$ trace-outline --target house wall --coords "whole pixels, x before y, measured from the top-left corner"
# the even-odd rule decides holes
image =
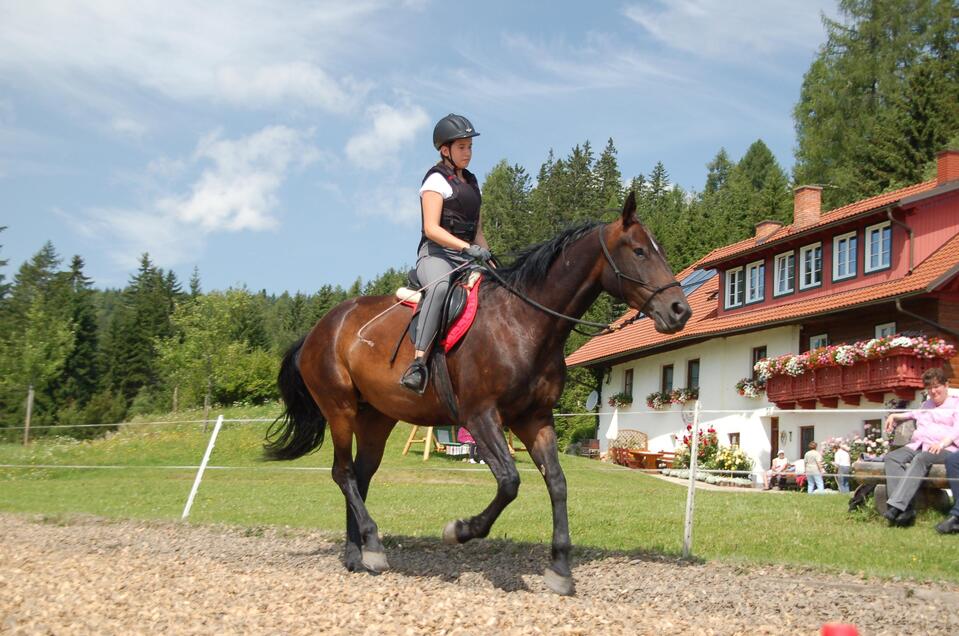
[[[700,359],[700,379],[701,427],[715,426],[721,445],[729,446],[729,433],[739,433],[741,447],[754,462],[754,480],[761,484],[761,471],[771,464],[771,425],[773,417],[778,417],[779,447],[791,462],[801,458],[805,451],[800,449],[801,427],[814,426],[814,438],[818,443],[830,438],[862,432],[865,421],[884,418],[885,405],[863,401],[858,407],[841,404],[837,409],[819,408],[800,413],[782,412],[764,398],[751,399],[738,395],[734,387],[738,380],[751,375],[751,355],[754,347],[766,346],[768,356],[799,352],[800,327],[795,325],[774,328],[743,335],[724,337],[613,366],[607,381],[603,383],[598,435],[602,452],[607,452],[610,441],[607,437],[614,410],[608,403],[608,396],[622,392],[625,370],[633,369],[633,403],[618,413],[618,428],[639,430],[647,434],[651,451],[671,451],[681,446],[687,420],[691,421],[692,403],[684,409],[677,404],[659,411],[646,407],[645,395],[660,390],[661,369],[664,364],[674,364],[674,388],[686,387],[686,360]],[[909,406],[919,406],[918,398]],[[890,392],[884,399],[894,397]]]

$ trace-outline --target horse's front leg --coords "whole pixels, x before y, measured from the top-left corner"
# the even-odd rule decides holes
[[[443,540],[448,543],[463,543],[472,539],[486,537],[495,521],[508,504],[514,500],[518,493],[520,478],[502,431],[500,417],[496,409],[489,409],[467,419],[467,427],[476,441],[483,458],[487,463],[497,482],[496,495],[490,504],[479,514],[464,520],[449,521],[443,532]]]
[[[559,461],[552,411],[540,414],[518,427],[510,426],[527,448],[530,456],[542,474],[551,500],[553,517],[553,532],[550,567],[544,573],[545,582],[550,589],[561,595],[571,595],[575,591],[570,566],[571,541],[569,531],[567,505],[567,483]]]

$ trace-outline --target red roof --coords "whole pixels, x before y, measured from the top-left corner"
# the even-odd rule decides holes
[[[747,253],[760,246],[764,247],[842,220],[873,211],[912,195],[920,194],[937,187],[935,179],[855,202],[822,214],[818,222],[798,228],[793,224],[782,227],[769,234],[760,237],[759,241],[754,237],[726,246],[714,249],[696,264],[700,267],[709,267],[738,255]]]
[[[565,359],[568,366],[586,365],[606,359],[619,357],[680,342],[785,323],[801,318],[833,312],[840,309],[866,305],[933,290],[947,283],[959,274],[959,234],[948,241],[915,268],[911,275],[865,287],[824,295],[766,308],[760,305],[756,309],[717,316],[719,276],[713,276],[687,298],[693,313],[685,328],[676,334],[662,334],[656,331],[651,320],[641,320],[617,332],[595,337]],[[919,192],[934,185],[926,183],[882,196],[896,195],[886,202]],[[875,202],[880,196],[856,204],[858,211],[864,211],[866,202]],[[857,212],[848,211],[853,205],[829,213],[834,214],[846,209],[845,215],[851,216]],[[636,310],[630,310],[617,323],[634,316]],[[689,268],[676,277],[681,279],[693,269]],[[730,250],[736,245],[721,249]]]

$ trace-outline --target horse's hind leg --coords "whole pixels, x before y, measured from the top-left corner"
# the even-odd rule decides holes
[[[365,503],[371,479],[380,465],[387,439],[396,421],[372,409],[360,411],[357,416],[355,434],[357,442],[357,448],[353,463],[358,492]],[[346,506],[346,519],[347,531],[344,562],[349,571],[357,571],[367,569],[363,564],[363,540],[358,522],[351,506]]]
[[[559,462],[555,431],[551,412],[547,412],[518,427],[511,427],[527,448],[530,456],[542,474],[551,500],[553,517],[553,532],[551,556],[551,564],[544,574],[545,582],[550,589],[561,595],[570,595],[575,591],[569,563],[571,544],[569,532],[567,506],[567,486],[565,477]]]
[[[377,526],[367,511],[364,501],[365,493],[361,491],[356,468],[352,455],[352,442],[356,413],[342,411],[328,417],[334,450],[332,477],[345,496],[348,512],[352,514],[356,524],[360,548],[360,564],[367,570],[377,573],[390,569],[383,546],[379,539]],[[365,459],[361,462],[364,474],[369,474],[365,480],[367,489],[372,472],[370,459]],[[356,565],[348,560],[346,565],[352,569],[358,569]]]
[[[474,538],[482,538],[487,536],[493,524],[506,506],[516,498],[520,482],[519,474],[509,451],[501,426],[499,414],[493,409],[468,419],[468,428],[476,441],[483,458],[487,463],[497,482],[497,492],[492,502],[479,514],[468,519],[449,522],[443,531],[443,541],[450,543],[463,543]]]

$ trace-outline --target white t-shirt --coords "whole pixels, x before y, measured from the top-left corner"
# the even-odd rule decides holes
[[[848,452],[842,449],[835,451],[834,460],[837,466],[849,467],[851,462],[850,456]]]
[[[786,457],[778,457],[778,456],[772,460],[772,469],[775,470],[782,471],[788,466],[789,462]]]
[[[423,193],[429,191],[440,193],[444,200],[451,198],[453,194],[452,188],[448,181],[439,173],[434,172],[423,183],[419,191],[421,198]]]

